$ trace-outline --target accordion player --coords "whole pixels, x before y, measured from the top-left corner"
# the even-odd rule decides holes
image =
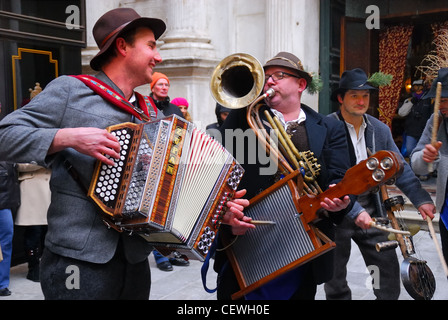
[[[109,166],[98,161],[90,186],[88,194],[101,209],[105,223],[119,231],[136,232],[163,253],[176,250],[193,259],[204,261],[226,211],[226,202],[232,199],[243,174],[244,170],[221,144],[196,127],[192,123],[174,115],[162,119],[141,124],[124,123],[108,127],[107,130],[118,138],[121,146],[120,160],[114,159],[116,166]]]

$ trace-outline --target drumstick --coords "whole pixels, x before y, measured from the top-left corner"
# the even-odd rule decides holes
[[[369,224],[370,226],[380,230],[397,234],[407,235],[411,235],[412,234],[408,231],[400,230],[389,227],[379,225],[373,221],[372,220]]]
[[[274,225],[277,223],[274,221],[269,221],[255,220],[251,220],[250,223],[256,225]]]
[[[441,82],[438,82],[437,85],[435,102],[434,109],[433,126],[432,130],[431,145],[435,147],[435,146],[437,142],[437,137],[439,112],[442,85]],[[433,164],[432,162],[428,164],[428,170],[430,173],[433,172]]]
[[[438,255],[446,275],[448,280],[448,267],[444,258],[443,255],[442,251],[438,242],[436,236],[431,218],[428,215],[426,218],[431,235],[432,238],[434,242]]]

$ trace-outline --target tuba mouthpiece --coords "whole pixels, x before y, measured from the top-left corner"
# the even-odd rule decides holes
[[[276,92],[275,91],[274,89],[270,88],[265,92],[265,96],[268,98],[270,98],[274,96]]]

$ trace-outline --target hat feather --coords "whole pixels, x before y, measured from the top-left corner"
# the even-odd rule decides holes
[[[310,94],[315,94],[319,93],[322,89],[323,87],[323,83],[320,77],[317,73],[312,73],[312,80],[308,85],[307,89]]]
[[[366,81],[372,86],[377,87],[386,86],[390,85],[393,78],[393,75],[387,74],[381,72],[377,72],[373,74],[372,74],[368,80]]]

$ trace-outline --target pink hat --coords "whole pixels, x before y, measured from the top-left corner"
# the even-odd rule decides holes
[[[188,108],[189,104],[187,100],[185,98],[179,97],[174,99],[170,102],[176,105],[177,106],[184,106]]]

